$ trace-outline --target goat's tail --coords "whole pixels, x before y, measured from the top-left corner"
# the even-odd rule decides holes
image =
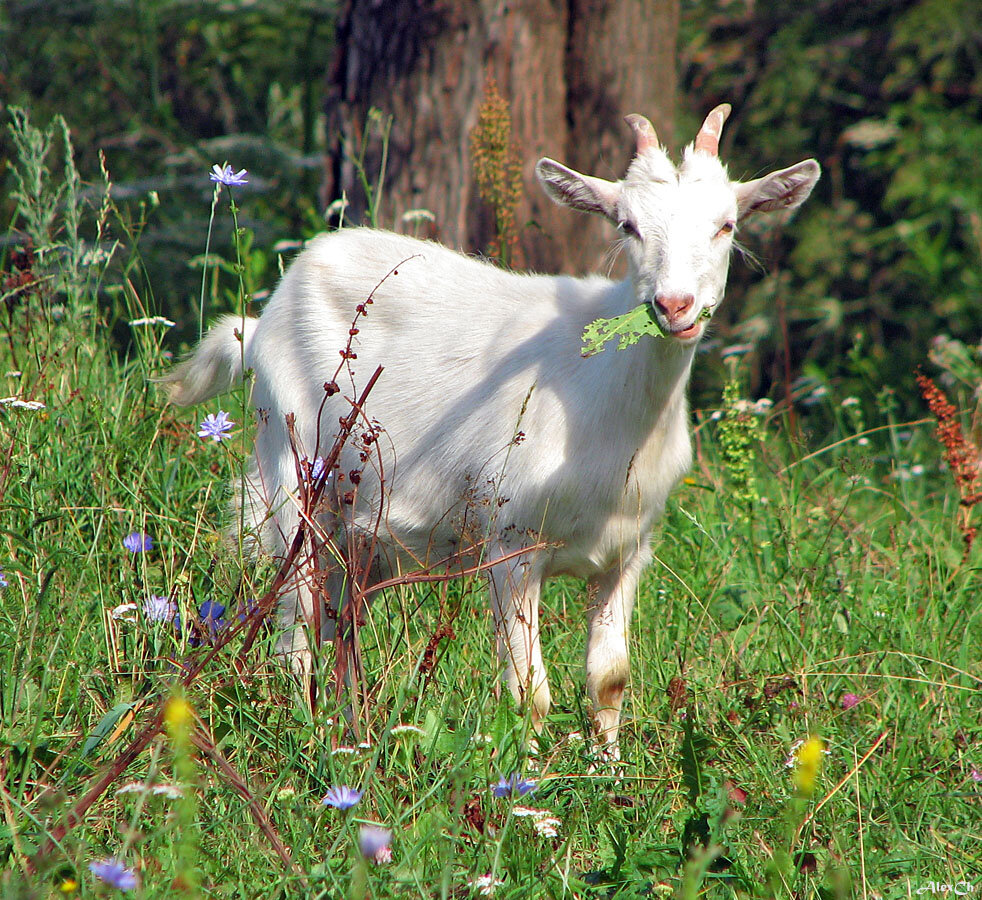
[[[181,406],[187,406],[201,402],[227,390],[242,379],[244,369],[243,360],[248,352],[249,345],[259,319],[228,315],[221,318],[207,333],[191,355],[158,381],[166,386],[171,402]]]

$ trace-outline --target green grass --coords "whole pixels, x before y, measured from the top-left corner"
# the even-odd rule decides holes
[[[0,308],[2,393],[45,403],[43,411],[0,406],[0,566],[9,585],[0,592],[0,894],[5,897],[94,896],[106,892],[87,870],[91,861],[117,855],[140,876],[136,897],[468,897],[477,893],[468,883],[489,873],[502,882],[497,897],[907,897],[931,882],[982,886],[981,786],[971,776],[982,764],[982,574],[978,547],[963,561],[957,496],[931,432],[921,409],[902,417],[885,402],[868,445],[858,441],[833,393],[809,413],[803,443],[784,415],[768,419],[749,448],[758,501],[749,509],[734,502],[731,479],[745,474],[720,452],[720,423],[697,413],[697,460],[690,480],[675,493],[656,537],[656,560],[642,583],[634,621],[632,677],[621,740],[623,772],[593,771],[582,673],[583,585],[567,580],[552,584],[544,600],[543,640],[555,704],[536,754],[530,756],[526,720],[499,691],[488,609],[480,580],[391,591],[375,602],[361,635],[370,702],[357,732],[344,715],[345,696],[310,713],[264,637],[244,654],[233,639],[187,687],[198,745],[162,729],[62,837],[50,843],[72,809],[173,696],[182,671],[209,650],[189,647],[167,627],[112,619],[113,608],[163,594],[177,601],[184,624],[205,599],[230,605],[262,593],[272,568],[252,565],[226,539],[228,484],[239,475],[248,428],[224,445],[195,437],[205,411],[172,410],[147,378],[165,368],[162,332],[125,326],[148,309],[125,279],[136,267],[84,271],[81,282],[59,282],[56,250],[36,270],[53,273],[51,286]],[[820,736],[829,751],[811,794],[795,791],[787,756],[808,735]],[[364,864],[357,850],[357,828],[370,821],[393,830],[391,863]],[[493,798],[490,786],[513,771],[538,780],[537,791],[519,801]],[[365,791],[361,803],[345,814],[320,805],[327,788],[344,783]],[[530,818],[510,814],[515,802],[549,810],[560,822],[557,838],[537,835]],[[184,799],[117,790],[135,781],[183,784]],[[153,535],[154,549],[134,556],[121,543],[134,530]],[[222,401],[241,423],[241,396]],[[391,734],[399,723],[418,726],[423,734]],[[431,641],[445,623],[454,636]]]

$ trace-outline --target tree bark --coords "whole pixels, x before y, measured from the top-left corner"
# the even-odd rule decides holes
[[[392,117],[378,225],[412,232],[401,220],[407,211],[424,207],[435,215],[428,234],[465,251],[485,251],[495,235],[493,214],[477,194],[470,154],[470,136],[490,77],[510,104],[513,137],[522,161],[524,194],[516,215],[519,231],[518,265],[539,270],[580,273],[601,267],[611,228],[552,205],[535,182],[534,165],[541,156],[550,156],[583,172],[609,178],[621,177],[633,152],[633,140],[622,116],[635,111],[649,116],[662,139],[670,143],[676,81],[675,58],[679,0],[419,0],[348,0],[339,21],[336,57],[327,109],[330,145],[324,199],[348,198],[347,218],[363,222],[367,207],[355,160],[364,145],[366,176],[375,181],[382,161],[382,145],[377,133],[363,144],[370,108]]]

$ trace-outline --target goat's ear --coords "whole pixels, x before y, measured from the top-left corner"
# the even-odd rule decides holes
[[[820,175],[820,166],[816,160],[810,159],[748,182],[735,184],[738,207],[738,219],[757,212],[769,212],[785,209],[792,209],[803,203],[810,194]]]
[[[617,223],[617,206],[620,193],[620,184],[593,177],[580,174],[548,158],[543,158],[536,164],[536,175],[544,190],[556,203],[586,212],[597,213]]]

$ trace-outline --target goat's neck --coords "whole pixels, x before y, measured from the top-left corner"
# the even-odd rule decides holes
[[[667,415],[685,415],[685,396],[697,342],[683,343],[669,336],[642,339],[628,350],[620,351],[610,348],[606,351],[611,357],[612,375],[623,384],[634,384],[643,392],[642,407],[653,424]],[[633,278],[629,277],[615,288],[621,293],[624,310],[629,310],[641,302]]]

